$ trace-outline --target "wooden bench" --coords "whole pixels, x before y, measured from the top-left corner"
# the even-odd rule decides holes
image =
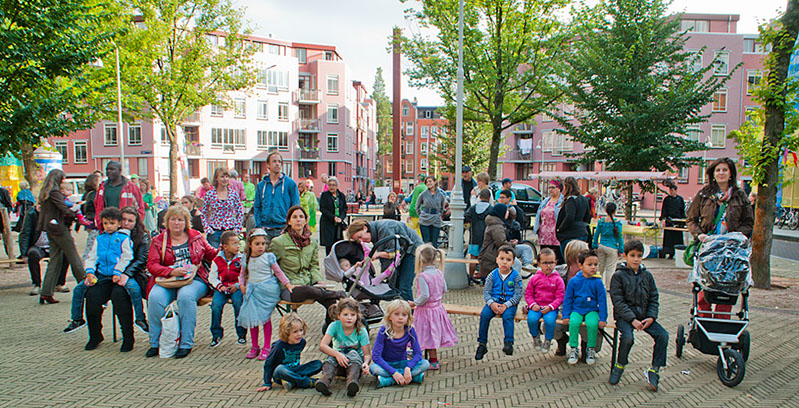
[[[604,329],[600,329],[600,332],[603,337],[611,346],[611,362],[610,366],[612,370],[616,362],[618,342],[618,330],[614,324],[608,322]],[[472,316],[480,316],[483,308],[483,306],[471,306],[452,304],[448,304],[442,303],[447,313]],[[523,312],[521,308],[519,308],[514,318],[517,322],[527,320],[527,314]],[[612,327],[613,331],[613,336],[611,336],[604,330]],[[563,324],[562,319],[557,319],[556,324]]]
[[[478,265],[479,263],[478,259],[453,259],[445,258],[445,263],[452,263],[467,264],[471,264]]]

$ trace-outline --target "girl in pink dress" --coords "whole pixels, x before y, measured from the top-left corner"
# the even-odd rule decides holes
[[[421,349],[427,351],[431,370],[438,370],[440,366],[437,357],[437,348],[442,347],[453,347],[458,340],[457,334],[441,301],[447,285],[442,274],[444,254],[442,250],[437,250],[430,244],[426,244],[419,247],[416,252],[417,294],[413,302],[416,308],[414,314],[414,324],[418,337]]]

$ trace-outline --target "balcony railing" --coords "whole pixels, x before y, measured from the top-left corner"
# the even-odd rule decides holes
[[[513,128],[513,133],[531,133],[534,131],[534,127],[532,124],[528,123],[522,123],[515,125]]]
[[[514,161],[532,161],[532,151],[528,151],[523,153],[520,149],[514,149],[513,150],[507,151],[505,155],[505,160]]]
[[[186,151],[188,156],[201,156],[202,154],[202,145],[197,145],[189,144],[187,147]]]
[[[183,124],[195,124],[200,123],[200,113],[201,112],[197,111],[187,116],[183,119]]]
[[[301,118],[297,120],[298,128],[299,132],[309,132],[316,133],[320,131],[320,120],[316,119]]]
[[[300,104],[317,104],[321,102],[319,91],[315,89],[299,89],[295,91],[295,100]]]
[[[319,159],[319,149],[317,148],[305,148],[301,147],[300,150],[300,155],[301,159],[306,160],[312,160]]]

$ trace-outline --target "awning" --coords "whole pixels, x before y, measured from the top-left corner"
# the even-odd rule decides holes
[[[670,172],[655,172],[633,171],[603,171],[563,172],[554,172],[546,171],[531,176],[532,178],[547,179],[563,179],[567,177],[573,177],[576,179],[582,179],[604,181],[616,180],[653,181],[677,179],[677,175]]]

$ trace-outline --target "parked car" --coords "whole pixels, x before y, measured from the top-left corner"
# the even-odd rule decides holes
[[[517,205],[523,209],[528,220],[529,221],[534,219],[542,200],[542,194],[536,189],[528,185],[519,183],[512,183],[511,188],[516,197]],[[490,187],[493,195],[502,187],[501,182],[490,182],[489,188]]]

